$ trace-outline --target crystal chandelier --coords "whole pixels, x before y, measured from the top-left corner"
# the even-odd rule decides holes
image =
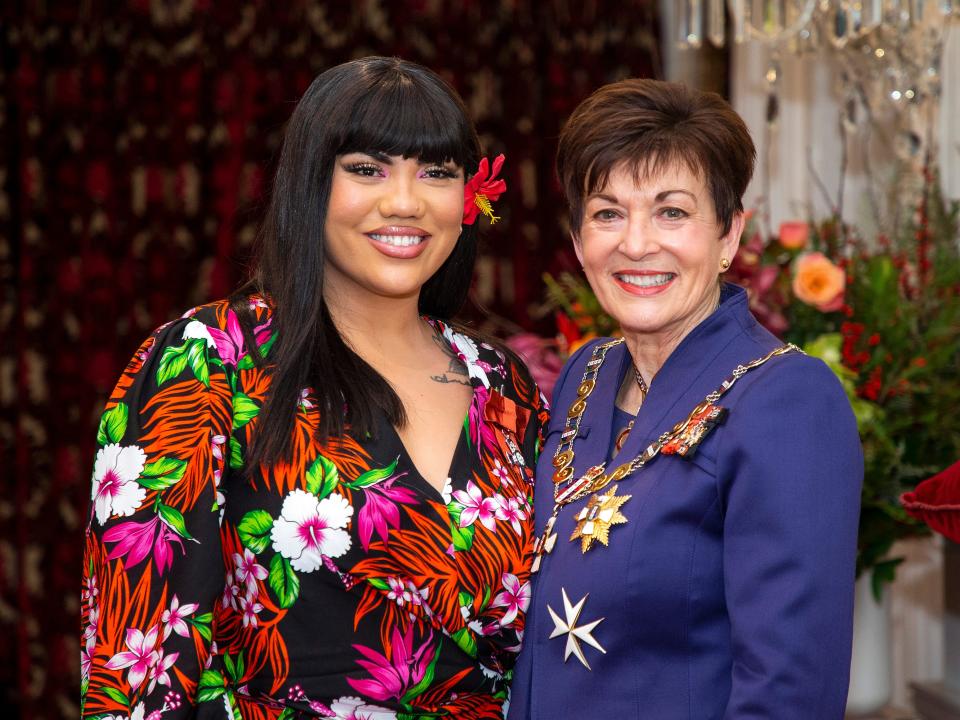
[[[960,0],[676,0],[674,6],[681,47],[698,48],[706,42],[721,48],[728,40],[737,43],[757,41],[769,48],[770,60],[764,75],[768,85],[767,124],[776,124],[778,112],[778,86],[781,58],[786,54],[818,57],[830,62],[841,90],[842,125],[849,134],[871,125],[887,124],[896,128],[890,136],[897,154],[904,159],[918,159],[932,148],[931,126],[941,92],[941,61],[945,36],[952,24],[960,20]]]

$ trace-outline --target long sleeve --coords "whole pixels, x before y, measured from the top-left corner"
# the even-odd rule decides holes
[[[142,718],[161,711],[165,720],[189,716],[196,701],[222,694],[223,689],[204,689],[216,672],[203,674],[210,655],[214,606],[225,585],[219,521],[225,496],[218,484],[230,457],[233,414],[231,382],[206,324],[187,316],[160,329],[140,347],[119,380],[100,423],[84,554],[82,606],[82,716],[116,715]]]
[[[731,625],[733,659],[731,692],[724,720],[840,720],[844,713],[849,671],[856,542],[863,463],[856,423],[840,384],[823,362],[804,357],[790,357],[778,368],[774,362],[748,386],[731,410],[718,460],[718,479],[724,510],[723,566],[726,599]]]

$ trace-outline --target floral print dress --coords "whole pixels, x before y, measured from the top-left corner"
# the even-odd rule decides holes
[[[421,478],[385,414],[372,438],[345,434],[320,445],[312,435],[318,419],[309,387],[301,395],[290,462],[252,468],[243,461],[270,383],[270,368],[257,368],[246,350],[235,314],[225,301],[194,309],[147,338],[122,374],[100,423],[84,557],[82,604],[82,692],[84,717],[156,720],[185,717],[238,718],[502,718],[530,597],[532,471],[546,419],[546,406],[524,368],[495,349],[436,321],[430,322],[468,369],[473,395],[443,493]],[[257,344],[267,354],[273,342],[270,310],[262,300],[251,298]]]

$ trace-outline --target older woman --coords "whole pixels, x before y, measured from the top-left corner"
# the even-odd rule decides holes
[[[832,720],[843,716],[847,686],[862,456],[855,421],[840,384],[825,365],[773,337],[752,318],[744,290],[720,280],[736,251],[744,223],[741,197],[751,177],[755,151],[744,123],[719,96],[653,80],[628,80],[601,88],[575,111],[561,135],[557,167],[570,204],[573,242],[587,277],[604,309],[621,324],[623,338],[595,340],[569,359],[554,390],[554,413],[536,475],[537,572],[515,684],[510,718],[610,717],[658,720],[721,719]]]

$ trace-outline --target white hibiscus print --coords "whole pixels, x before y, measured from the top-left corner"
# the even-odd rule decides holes
[[[339,698],[331,703],[330,708],[334,713],[337,720],[396,720],[396,713],[388,709],[367,703],[359,698],[347,696]]]
[[[208,347],[216,347],[215,342],[209,331],[208,326],[199,321],[193,320],[185,326],[182,338],[184,340],[195,339],[202,339],[206,341]]]
[[[145,465],[146,455],[138,446],[122,447],[118,444],[108,444],[98,451],[95,463],[91,496],[98,521],[102,525],[114,514],[121,516],[131,516],[143,501],[147,491],[136,482]]]
[[[324,557],[337,558],[347,552],[351,545],[350,535],[343,529],[352,517],[354,509],[344,497],[337,493],[320,500],[313,494],[296,488],[284,500],[280,517],[273,524],[271,535],[273,549],[291,561],[292,567],[299,572],[312,572],[320,568]]]

